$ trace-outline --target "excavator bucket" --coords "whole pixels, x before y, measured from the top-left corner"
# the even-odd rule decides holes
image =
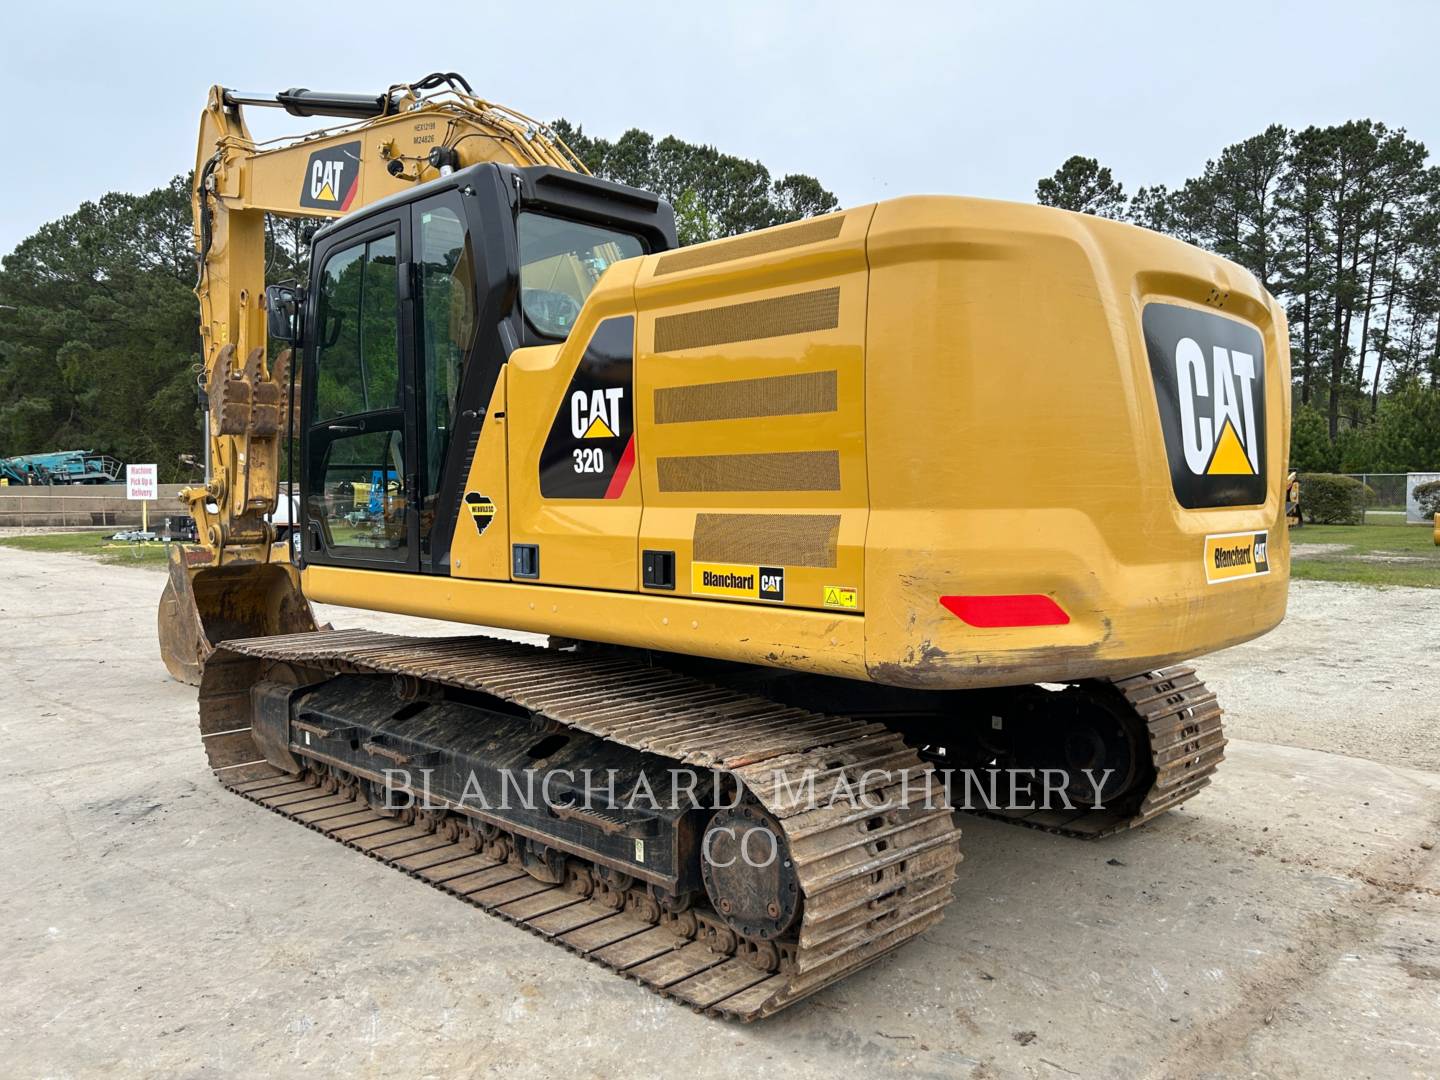
[[[232,639],[311,632],[318,629],[311,606],[301,591],[299,574],[287,561],[235,564],[223,566],[187,565],[186,554],[194,549],[179,544],[171,546],[168,580],[161,597],[158,612],[158,634],[162,658],[168,671],[178,681],[199,686],[205,663],[218,644]]]

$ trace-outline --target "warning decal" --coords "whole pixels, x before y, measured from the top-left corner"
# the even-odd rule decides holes
[[[693,562],[692,567],[691,593],[780,602],[785,599],[785,572],[783,567],[769,567]]]
[[[850,587],[825,586],[823,590],[823,604],[827,607],[846,609],[854,609],[858,607],[858,590]]]
[[[493,502],[488,496],[475,492],[467,492],[464,499],[465,507],[475,524],[478,535],[483,535],[495,516],[496,508]]]
[[[1207,583],[1214,584],[1248,577],[1263,576],[1270,572],[1268,560],[1268,531],[1209,535],[1205,538],[1204,559]]]

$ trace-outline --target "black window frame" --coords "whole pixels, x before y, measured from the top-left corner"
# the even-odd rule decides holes
[[[393,406],[315,421],[319,384],[318,373],[320,288],[312,287],[307,302],[306,325],[315,328],[302,349],[301,399],[302,403],[300,501],[302,560],[316,565],[412,572],[419,566],[418,517],[415,501],[415,430],[413,412],[414,389],[411,305],[407,303],[410,262],[410,237],[406,217],[398,212],[368,217],[349,228],[328,234],[312,253],[313,282],[318,283],[333,255],[393,234],[396,241],[396,284],[398,400]],[[380,548],[368,553],[362,548],[332,547],[324,541],[323,524],[311,514],[311,497],[322,496],[327,454],[332,444],[360,435],[394,431],[401,433],[406,499],[405,544],[400,548]],[[329,438],[321,429],[358,425],[361,431],[337,431]]]

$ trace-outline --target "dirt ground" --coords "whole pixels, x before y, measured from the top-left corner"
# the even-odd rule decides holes
[[[1075,842],[965,816],[962,871],[945,922],[902,950],[769,1022],[747,1027],[702,1018],[225,792],[209,777],[195,730],[194,690],[169,681],[155,654],[154,609],[163,580],[158,572],[0,549],[0,670],[11,693],[0,715],[0,774],[8,793],[0,898],[5,987],[0,995],[0,1072],[8,1076],[205,1075],[794,1076],[1048,1077],[1437,1076],[1440,1059],[1440,851],[1440,753],[1435,592],[1296,582],[1288,622],[1270,637],[1204,660],[1200,668],[1228,705],[1233,739],[1219,780],[1201,796],[1142,830],[1098,843]],[[441,625],[329,609],[336,624],[445,633]]]
[[[1440,590],[1294,581],[1286,619],[1274,632],[1244,645],[1199,659],[1195,666],[1211,684],[1221,688],[1227,727],[1234,737],[1327,751],[1391,764],[1440,771]]]

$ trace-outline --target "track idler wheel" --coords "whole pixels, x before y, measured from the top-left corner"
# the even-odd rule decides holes
[[[1060,693],[1052,722],[1058,724],[1046,753],[1047,767],[1064,769],[1069,782],[1065,792],[1078,805],[1112,805],[1147,789],[1151,783],[1148,734],[1144,723],[1119,693],[1107,684],[1085,684]],[[1093,779],[1100,782],[1098,792]]]
[[[565,884],[568,891],[580,897],[589,898],[595,892],[595,881],[590,869],[572,860],[569,866],[567,879]]]
[[[606,906],[618,911],[624,909],[629,889],[636,883],[633,875],[602,865],[597,865],[594,869],[598,895],[594,897]]]
[[[1055,690],[1024,688],[1012,700],[993,709],[990,725],[977,733],[978,763],[1013,769],[1059,771],[1066,778],[1065,795],[1075,807],[1112,806],[1141,795],[1153,780],[1147,727],[1122,694],[1107,682],[1086,682]]]
[[[715,911],[742,937],[772,939],[785,935],[800,915],[801,891],[782,825],[768,811],[751,803],[717,812],[708,824],[702,846],[701,867],[706,892]]]

